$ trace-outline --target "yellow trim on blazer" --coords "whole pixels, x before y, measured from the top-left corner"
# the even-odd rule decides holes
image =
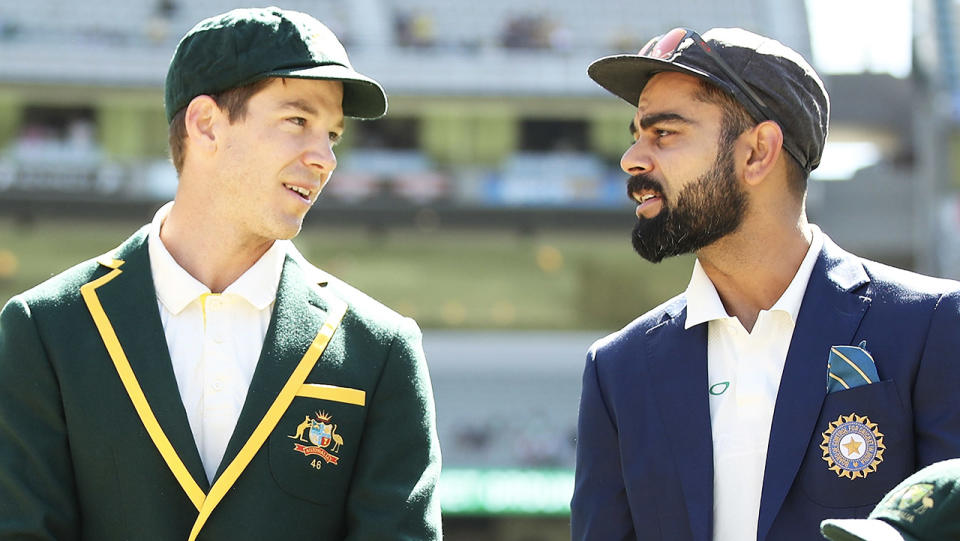
[[[230,464],[214,484],[208,494],[204,494],[187,469],[169,441],[151,409],[96,293],[96,289],[111,281],[123,272],[119,268],[125,262],[104,255],[97,262],[113,270],[100,278],[81,286],[80,291],[124,386],[136,410],[156,447],[191,501],[199,512],[189,537],[189,541],[195,541],[200,531],[212,512],[236,481],[263,444],[299,390],[304,388],[303,382],[325,349],[346,313],[347,304],[339,300],[332,306],[325,321],[314,340],[286,383],[250,437]],[[336,387],[346,392],[339,395],[354,398],[363,391]]]
[[[330,308],[327,318],[314,340],[271,406],[238,454],[214,484],[203,503],[200,513],[187,541],[194,541],[213,510],[226,494],[269,436],[295,396],[334,334],[347,310],[346,302],[339,301]]]
[[[203,491],[193,478],[163,431],[152,410],[121,346],[113,328],[96,294],[96,289],[111,281],[123,272],[119,268],[125,261],[109,258],[102,258],[97,261],[113,270],[98,279],[81,286],[80,291],[123,384],[143,424],[162,457],[195,507],[200,510],[205,499]]]
[[[356,389],[323,384],[303,384],[295,396],[299,396],[345,403],[361,406],[365,406],[365,391]]]

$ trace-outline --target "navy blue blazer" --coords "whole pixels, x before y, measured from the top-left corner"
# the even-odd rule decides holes
[[[758,540],[820,540],[819,523],[824,518],[864,517],[890,488],[917,469],[940,460],[960,455],[960,283],[931,278],[860,259],[826,239],[804,295],[782,375],[770,433],[758,525]],[[594,344],[587,355],[579,413],[575,492],[572,501],[572,538],[578,540],[662,539],[672,541],[711,541],[713,518],[713,465],[707,371],[707,323],[684,329],[687,302],[683,293]],[[875,471],[861,478],[842,477],[823,459],[823,435],[840,416],[866,416],[883,436],[885,449]],[[880,382],[828,394],[826,388],[828,353],[832,345],[857,345],[864,339],[875,361]]]

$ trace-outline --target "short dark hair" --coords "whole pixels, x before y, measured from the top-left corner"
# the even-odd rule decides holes
[[[218,93],[210,95],[222,111],[227,111],[230,123],[244,118],[247,112],[247,104],[252,97],[272,82],[272,78],[266,78]],[[185,121],[186,106],[175,114],[170,122],[168,139],[170,150],[170,157],[179,177],[183,169],[185,154],[185,141],[187,137]]]
[[[757,124],[742,105],[731,95],[717,86],[705,80],[700,80],[699,88],[694,97],[701,101],[719,106],[722,111],[720,144],[721,148],[729,147],[740,134]],[[808,175],[796,160],[789,153],[784,152],[787,162],[788,185],[796,196],[802,198],[807,188]]]

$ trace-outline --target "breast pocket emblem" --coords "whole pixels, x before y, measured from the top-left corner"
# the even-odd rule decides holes
[[[840,477],[851,479],[863,478],[875,471],[882,460],[885,447],[882,434],[878,429],[876,423],[872,423],[867,417],[852,413],[848,416],[840,416],[830,424],[826,431],[822,433],[823,440],[820,446],[823,453],[822,458],[828,465],[828,469],[835,472]]]
[[[339,458],[336,454],[344,443],[342,436],[337,431],[338,425],[332,422],[332,416],[325,412],[319,411],[312,416],[306,415],[303,422],[298,425],[294,434],[287,437],[305,443],[294,443],[294,451],[301,453],[305,456],[317,455],[327,464],[338,465]],[[310,465],[319,470],[323,463],[315,458]]]

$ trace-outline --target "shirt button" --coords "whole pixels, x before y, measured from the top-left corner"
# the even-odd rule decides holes
[[[223,383],[222,380],[218,379],[214,381],[212,385],[212,389],[217,392],[222,391],[223,387]]]

